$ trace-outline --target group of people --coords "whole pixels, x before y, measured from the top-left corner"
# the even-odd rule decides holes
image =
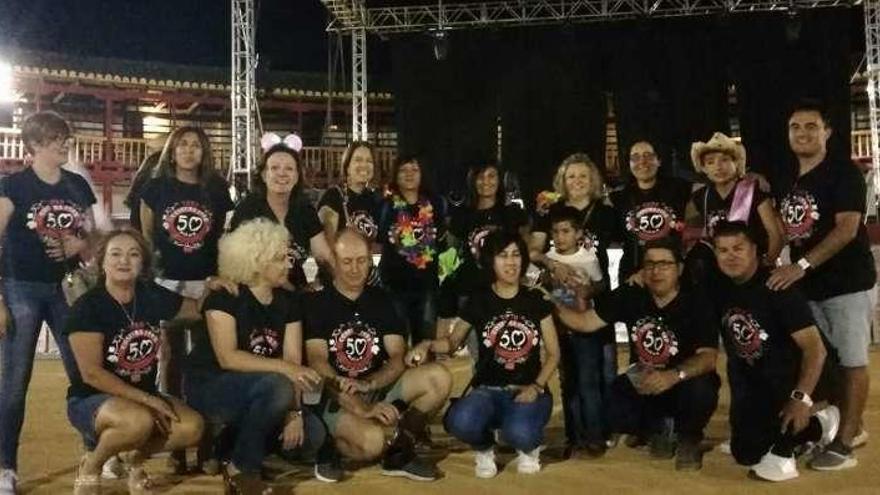
[[[70,383],[66,411],[86,447],[77,469],[75,494],[100,493],[102,479],[126,477],[130,493],[151,493],[152,484],[143,462],[155,452],[176,450],[177,468],[186,470],[185,448],[197,448],[200,469],[222,475],[228,493],[272,493],[261,472],[268,454],[312,465],[316,479],[332,483],[344,479],[341,460],[380,461],[383,474],[430,482],[441,475],[419,450],[432,445],[429,422],[441,412],[445,431],[474,449],[476,477],[496,476],[495,446],[499,441],[515,449],[518,473],[539,473],[545,429],[554,407],[549,382],[559,370],[567,456],[601,457],[625,433],[628,447],[647,446],[652,457],[675,458],[676,470],[701,469],[704,431],[717,406],[721,379],[717,371],[719,340],[724,344],[731,397],[729,450],[757,478],[780,482],[798,476],[796,457],[810,452],[812,468],[832,471],[857,465],[852,449],[868,441],[861,419],[867,397],[871,296],[876,276],[864,224],[865,184],[854,164],[834,160],[825,149],[832,127],[821,105],[806,100],[793,108],[788,120],[789,143],[797,164],[793,181],[773,185],[746,170],[745,147],[720,132],[692,147],[693,164],[707,179],[701,188],[659,173],[660,162],[652,143],[638,140],[628,149],[632,181],[607,196],[601,172],[585,153],[572,154],[558,168],[551,191],[540,194],[533,216],[507,199],[498,163],[482,162],[470,168],[464,202],[452,205],[426,186],[418,156],[399,156],[383,193],[373,189],[373,150],[368,142],[352,142],[342,159],[343,182],[327,190],[314,207],[304,193],[302,158],[297,147],[279,138],[263,151],[253,190],[236,205],[211,161],[210,142],[199,127],[176,128],[155,163],[140,170],[129,199],[136,226],[96,234],[93,191],[82,177],[65,169],[72,130],[60,115],[44,111],[24,119],[21,136],[33,161],[25,169],[0,180],[0,234],[4,234],[0,345],[0,495],[16,494],[18,445],[38,332],[45,321],[56,340]],[[440,358],[468,348],[474,372],[462,396],[450,400],[452,376]],[[614,323],[626,324],[630,365],[618,375]],[[622,246],[618,288],[610,291],[609,245]],[[698,241],[685,252],[683,235],[687,224],[702,228]],[[88,290],[75,290],[89,265],[100,275]],[[304,261],[312,256],[319,267],[317,277],[306,277]],[[791,262],[779,259],[787,243]]]

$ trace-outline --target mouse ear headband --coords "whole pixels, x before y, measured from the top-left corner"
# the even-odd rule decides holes
[[[294,151],[299,152],[303,149],[303,145],[302,139],[297,134],[293,133],[286,135],[283,139],[280,135],[270,132],[263,135],[260,142],[261,148],[264,153],[274,146],[280,144]]]

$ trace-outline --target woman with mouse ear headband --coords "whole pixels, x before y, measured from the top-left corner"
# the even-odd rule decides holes
[[[278,134],[268,133],[261,140],[264,152],[257,168],[253,192],[240,202],[233,212],[230,228],[234,230],[244,221],[259,218],[265,218],[285,226],[290,233],[289,256],[292,266],[285,289],[304,289],[308,284],[303,267],[305,261],[311,254],[322,267],[332,273],[334,259],[316,212],[302,192],[304,188],[302,160],[302,140],[297,134],[290,134],[282,138]]]

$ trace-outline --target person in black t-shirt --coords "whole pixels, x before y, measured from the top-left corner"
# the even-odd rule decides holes
[[[72,307],[66,330],[79,370],[78,376],[72,379],[68,392],[68,416],[71,423],[81,434],[87,451],[80,462],[74,492],[91,493],[99,489],[102,466],[111,457],[126,451],[129,491],[141,493],[151,487],[142,463],[158,450],[171,450],[194,446],[199,440],[203,427],[202,418],[180,400],[159,394],[156,385],[160,339],[159,326],[161,321],[179,317],[198,318],[198,301],[186,299],[150,281],[151,254],[143,237],[134,230],[112,231],[98,248],[97,261],[102,273],[101,283],[80,297]]]
[[[748,225],[757,240],[764,264],[773,266],[784,245],[781,221],[772,200],[761,188],[760,179],[746,172],[746,152],[742,144],[719,132],[714,134],[708,142],[694,142],[691,149],[692,162],[698,173],[705,174],[710,183],[695,191],[691,196],[689,210],[701,218],[702,238],[688,253],[689,274],[695,283],[709,286],[719,275],[715,258],[711,245],[714,225],[721,221],[743,221]]]
[[[731,427],[731,452],[738,463],[749,466],[754,474],[765,480],[782,481],[798,477],[794,451],[808,442],[826,445],[835,437],[839,420],[839,411],[834,405],[820,410],[814,402],[828,398],[822,395],[830,391],[829,375],[823,372],[823,365],[826,361],[826,350],[805,298],[798,289],[790,288],[774,291],[766,286],[769,270],[761,266],[758,245],[752,237],[753,231],[742,222],[719,222],[714,230],[714,247],[720,269],[730,282],[715,290],[715,299],[721,310],[722,334],[728,357],[728,375],[731,391],[730,423]]]
[[[382,255],[379,270],[383,286],[389,290],[399,314],[404,318],[407,332],[413,344],[432,337],[435,331],[438,278],[438,256],[444,249],[446,238],[445,205],[440,198],[433,196],[423,184],[423,176],[420,163],[414,157],[402,156],[396,160],[392,175],[393,181],[388,187],[388,192],[382,206],[380,220],[380,239],[383,245]]]
[[[317,455],[315,474],[319,479],[334,481],[341,479],[342,473],[326,448],[318,455],[327,438],[325,428],[317,416],[301,406],[300,393],[320,387],[321,379],[316,372],[302,364],[302,311],[296,295],[281,288],[287,281],[290,262],[288,255],[289,233],[284,227],[267,219],[259,218],[248,222],[222,237],[219,244],[219,269],[223,278],[238,284],[237,295],[219,289],[210,293],[202,306],[211,342],[202,339],[189,356],[184,381],[186,400],[213,425],[227,427],[232,433],[230,452],[219,452],[221,458],[228,459],[224,479],[228,488],[237,493],[261,493],[265,487],[260,476],[263,460],[272,450],[295,451],[310,459]]]
[[[292,267],[289,273],[288,289],[304,289],[308,283],[302,267],[307,258],[312,254],[322,269],[332,272],[333,256],[315,210],[301,193],[303,188],[302,160],[298,151],[281,142],[266,150],[258,166],[254,184],[254,191],[242,200],[235,208],[230,225],[231,230],[237,228],[242,222],[260,217],[281,223],[289,230],[291,236],[289,251]]]
[[[330,387],[330,394],[323,402],[323,417],[341,452],[352,459],[366,461],[382,458],[382,473],[389,476],[400,476],[423,481],[435,480],[439,476],[435,466],[427,464],[415,455],[415,441],[429,440],[427,427],[428,421],[446,402],[452,382],[451,375],[442,365],[434,364],[406,371],[403,360],[406,349],[403,327],[386,290],[367,285],[371,256],[367,239],[354,229],[346,228],[335,238],[334,253],[337,263],[333,283],[319,292],[306,294],[306,349],[309,365],[320,373]],[[396,427],[395,435],[386,447],[384,426]]]
[[[354,141],[347,148],[342,159],[342,168],[343,184],[326,189],[318,204],[318,214],[328,240],[332,245],[339,231],[346,227],[354,228],[372,242],[376,242],[378,234],[380,198],[370,184],[374,176],[374,166],[373,145],[364,141]]]
[[[637,141],[631,146],[629,154],[630,169],[634,179],[621,190],[611,194],[610,199],[617,216],[614,241],[622,243],[623,255],[619,265],[618,279],[621,283],[639,271],[645,243],[671,235],[680,239],[684,228],[685,210],[690,195],[691,185],[685,181],[677,178],[663,177],[658,174],[660,162],[652,144],[646,141]]]
[[[680,249],[674,237],[651,241],[646,244],[642,264],[644,287],[624,285],[597,298],[595,308],[581,314],[557,305],[559,317],[576,332],[592,332],[615,322],[627,324],[630,350],[630,368],[615,381],[609,402],[612,427],[617,432],[635,435],[629,445],[641,444],[640,438],[649,437],[652,457],[667,458],[677,454],[676,470],[701,469],[703,432],[717,405],[720,380],[715,371],[718,340],[718,324],[711,305],[699,294],[681,290],[679,282],[682,267]]]
[[[567,443],[566,457],[572,455],[575,449],[582,448],[591,455],[601,455],[605,450],[608,431],[604,402],[607,401],[611,383],[617,374],[616,348],[612,326],[602,331],[589,335],[560,331],[561,360],[560,373]],[[538,210],[533,222],[530,244],[530,257],[532,261],[549,269],[554,279],[564,284],[575,274],[569,265],[551,259],[546,256],[548,240],[554,228],[554,219],[564,219],[566,209],[572,208],[577,215],[575,227],[582,230],[580,242],[586,250],[595,250],[603,276],[603,282],[589,290],[595,294],[607,290],[610,278],[607,249],[615,228],[614,210],[603,202],[604,181],[598,168],[585,153],[575,153],[564,160],[557,170],[553,183],[554,190],[559,196],[558,201],[543,209]]]
[[[446,333],[472,293],[487,286],[489,274],[479,264],[480,250],[488,234],[497,230],[518,232],[527,241],[529,224],[526,212],[516,204],[508,204],[504,185],[500,179],[502,175],[500,166],[493,162],[483,162],[471,167],[466,178],[467,190],[464,203],[452,211],[450,228],[451,240],[458,250],[458,257],[462,261],[456,271],[445,279],[441,288],[438,303],[437,335],[442,335]],[[476,339],[472,334],[469,338],[467,345],[472,357],[476,356],[478,348]]]
[[[833,470],[853,467],[858,463],[851,449],[866,441],[867,434],[861,426],[862,416],[869,391],[868,354],[873,307],[871,293],[876,281],[876,271],[863,218],[866,207],[866,187],[864,179],[852,162],[828,156],[826,145],[833,130],[822,106],[812,101],[803,101],[796,105],[788,120],[789,144],[798,162],[796,180],[782,188],[783,196],[779,206],[794,263],[777,268],[767,281],[771,289],[784,289],[798,282],[808,298],[819,328],[837,352],[845,381],[845,393],[840,404],[842,417],[838,438],[811,462],[811,467],[822,470]]]
[[[155,169],[158,164],[161,153],[161,151],[154,151],[143,159],[133,177],[131,183],[129,190],[123,202],[130,210],[129,215],[130,226],[136,230],[141,231],[140,216],[140,208],[142,191],[147,182],[152,178]]]
[[[62,290],[62,283],[66,273],[78,266],[80,253],[88,246],[86,237],[95,224],[92,207],[96,201],[92,190],[81,176],[61,168],[68,158],[69,146],[72,140],[70,127],[61,116],[53,112],[40,112],[25,118],[22,127],[22,142],[34,161],[29,167],[0,179],[0,236],[2,240],[2,297],[0,301],[0,346],[2,350],[0,380],[0,485],[14,487],[19,437],[24,418],[26,396],[39,331],[45,321],[58,346],[66,373],[73,380],[77,375],[77,368],[63,329],[69,308]]]
[[[460,347],[471,330],[478,335],[480,343],[478,360],[468,393],[452,404],[445,417],[444,426],[451,435],[469,444],[475,452],[475,475],[480,478],[490,478],[496,476],[493,430],[498,430],[501,438],[518,452],[517,467],[519,473],[532,474],[540,470],[540,451],[544,430],[551,414],[553,399],[546,387],[559,363],[559,349],[552,317],[552,307],[538,290],[522,287],[520,280],[529,263],[527,245],[518,232],[499,231],[489,234],[481,249],[481,263],[493,273],[490,286],[478,290],[470,297],[451,333],[416,345],[405,358],[406,364],[425,368],[430,353],[450,354]]]

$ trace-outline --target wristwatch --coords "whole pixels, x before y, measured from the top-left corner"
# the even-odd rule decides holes
[[[804,392],[796,389],[790,393],[790,399],[796,400],[802,402],[809,407],[813,407],[813,402],[810,396]]]
[[[812,267],[811,263],[804,257],[801,257],[797,262],[797,264],[800,268],[806,272],[807,271]]]

